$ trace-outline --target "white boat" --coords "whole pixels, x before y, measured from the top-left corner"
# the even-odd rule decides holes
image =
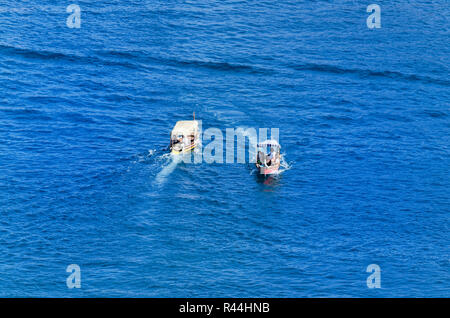
[[[198,121],[194,120],[182,121],[178,121],[173,129],[171,133],[170,145],[170,149],[172,154],[179,154],[191,152],[199,143],[199,126]]]
[[[265,175],[275,174],[278,173],[281,161],[281,156],[280,151],[281,147],[276,140],[267,140],[257,145],[258,152],[257,150],[256,166],[260,174]]]

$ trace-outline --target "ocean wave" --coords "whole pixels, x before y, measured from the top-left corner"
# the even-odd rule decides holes
[[[303,71],[309,71],[326,73],[335,74],[351,74],[356,75],[362,78],[373,77],[383,77],[396,80],[412,81],[416,81],[424,83],[431,83],[440,85],[449,86],[450,85],[450,81],[445,80],[422,75],[412,74],[405,74],[400,72],[387,70],[385,71],[377,71],[365,69],[351,68],[344,68],[337,66],[326,64],[307,63],[305,64],[293,65],[289,66],[293,69]]]
[[[92,64],[108,66],[116,66],[134,69],[140,68],[135,64],[127,62],[121,61],[116,61],[101,59],[97,57],[93,56],[78,55],[58,52],[54,52],[46,50],[35,50],[31,49],[5,45],[0,44],[0,55],[13,56],[20,56],[26,59],[35,60],[46,61],[50,61],[55,62],[55,61],[75,63],[82,64]]]
[[[271,70],[246,64],[240,64],[217,61],[191,60],[187,59],[175,59],[163,57],[157,57],[151,56],[143,52],[135,51],[101,50],[93,51],[91,55],[80,55],[49,51],[47,50],[36,50],[5,45],[0,44],[0,54],[9,55],[17,55],[25,58],[32,59],[46,60],[68,62],[86,64],[98,64],[106,66],[119,66],[132,69],[137,69],[145,67],[149,67],[153,64],[178,67],[201,68],[226,72],[237,72],[257,74],[270,73]]]
[[[240,72],[249,73],[265,73],[268,71],[263,69],[254,67],[249,65],[239,64],[232,64],[225,62],[200,61],[195,60],[167,60],[177,65],[193,67],[204,68],[215,70],[224,71]]]
[[[165,57],[156,57],[140,51],[128,51],[107,50],[95,51],[95,53],[100,56],[109,58],[110,57],[133,60],[143,63],[152,63],[165,65],[178,67],[182,67],[203,68],[227,72],[228,71],[232,72],[255,73],[266,73],[271,72],[271,70],[253,66],[254,65],[232,63],[217,61],[191,60],[187,59],[176,59]]]
[[[57,60],[74,61],[79,60],[80,57],[61,53],[42,50],[37,51],[30,49],[11,46],[5,45],[0,44],[0,53],[7,55],[18,55],[22,56],[26,58],[34,59],[49,60]]]
[[[48,121],[53,119],[53,117],[48,114],[49,113],[43,111],[31,108],[25,107],[17,107],[13,108],[0,108],[0,113],[6,114],[9,118],[19,119],[36,120],[44,120]]]

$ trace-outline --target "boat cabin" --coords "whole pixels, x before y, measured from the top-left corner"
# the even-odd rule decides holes
[[[172,153],[176,153],[187,152],[195,148],[199,137],[199,128],[198,121],[194,120],[188,121],[178,121],[173,129],[171,133],[170,146]]]

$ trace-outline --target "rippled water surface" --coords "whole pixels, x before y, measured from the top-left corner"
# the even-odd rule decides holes
[[[353,297],[450,296],[450,220],[449,13],[446,1],[379,1],[382,11],[382,29],[371,30],[366,27],[366,2],[357,1],[172,1],[79,1],[82,22],[80,30],[66,27],[66,2],[0,0],[0,296],[78,297],[97,296],[134,297],[297,297],[348,296]],[[273,180],[260,180],[246,164],[173,164],[165,153],[170,130],[177,120],[189,119],[194,110],[205,128],[278,127],[284,155],[290,168]],[[366,288],[366,266],[378,263],[382,272],[381,289]],[[77,263],[81,268],[82,288],[68,290],[66,266]]]

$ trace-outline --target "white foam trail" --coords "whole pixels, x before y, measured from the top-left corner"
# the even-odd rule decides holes
[[[292,165],[290,164],[286,161],[284,160],[285,156],[283,153],[280,164],[280,169],[278,170],[278,174],[282,173],[283,172],[291,169]]]
[[[165,183],[167,179],[168,176],[174,171],[178,164],[182,161],[182,157],[179,155],[164,154],[166,155],[161,156],[161,159],[165,159],[168,158],[169,160],[168,164],[164,166],[162,170],[156,175],[155,182],[156,184],[161,185]]]

